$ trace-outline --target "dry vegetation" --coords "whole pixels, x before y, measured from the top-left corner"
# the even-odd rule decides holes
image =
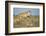
[[[15,28],[24,27],[39,27],[39,16],[32,16],[32,15],[25,17],[17,15],[18,16],[14,16],[14,26]]]

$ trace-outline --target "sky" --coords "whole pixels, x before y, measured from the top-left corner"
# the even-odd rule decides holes
[[[27,12],[31,12],[31,15],[35,16],[39,16],[39,9],[37,8],[13,8],[13,14],[14,16],[18,15],[18,14],[26,11]]]

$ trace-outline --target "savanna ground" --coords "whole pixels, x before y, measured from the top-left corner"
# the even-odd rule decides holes
[[[20,28],[25,27],[39,27],[39,16],[31,16],[31,15],[26,17],[14,16],[14,28],[19,28],[22,27]]]

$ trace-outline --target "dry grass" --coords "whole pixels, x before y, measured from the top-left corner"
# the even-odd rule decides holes
[[[26,17],[18,16],[14,16],[14,26],[15,28],[24,27],[39,27],[39,16],[30,16],[32,15]]]

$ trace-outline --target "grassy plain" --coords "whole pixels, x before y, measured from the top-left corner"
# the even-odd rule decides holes
[[[31,15],[26,17],[14,16],[14,26],[15,28],[24,27],[39,27],[39,16],[31,16]]]

